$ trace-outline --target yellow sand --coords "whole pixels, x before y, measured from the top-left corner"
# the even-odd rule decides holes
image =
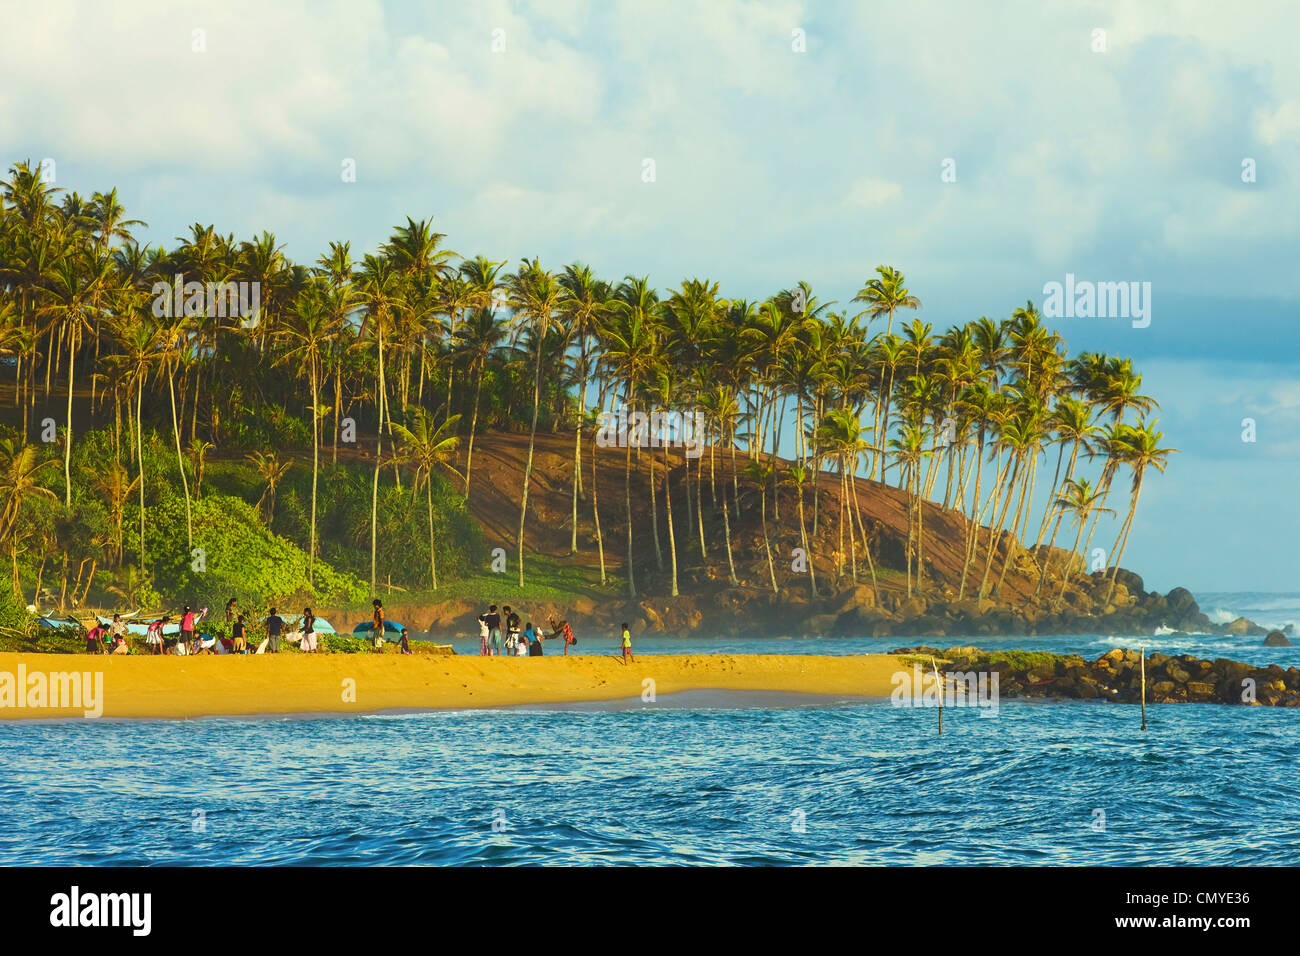
[[[891,675],[905,667],[898,657],[880,654],[853,656],[757,655],[641,655],[629,666],[611,656],[481,658],[476,656],[394,655],[287,655],[187,657],[59,655],[0,653],[0,671],[17,675],[20,662],[29,674],[74,671],[103,672],[103,717],[161,718],[288,713],[361,713],[395,709],[472,708],[523,704],[640,698],[646,678],[653,680],[656,695],[691,690],[775,691],[877,697],[889,696]],[[83,717],[81,709],[0,707],[0,719]]]

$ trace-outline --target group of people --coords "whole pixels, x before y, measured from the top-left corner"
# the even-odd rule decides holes
[[[522,621],[520,615],[507,604],[500,609],[493,603],[486,613],[477,616],[480,630],[480,656],[543,656],[542,642],[547,639],[562,638],[565,656],[569,648],[578,642],[567,620],[557,623],[550,618],[550,633],[535,627],[532,621]]]
[[[493,603],[485,614],[476,615],[480,630],[480,656],[543,656],[543,640],[562,639],[563,656],[567,656],[568,649],[577,644],[577,639],[568,621],[548,618],[550,632],[535,627],[532,621],[521,622],[519,613],[506,604],[500,609]],[[624,663],[635,662],[632,652],[630,628],[625,621],[621,626],[621,658]]]
[[[248,629],[244,613],[238,609],[238,600],[232,597],[225,605],[225,618],[230,627],[230,637],[212,637],[205,639],[196,628],[207,615],[209,609],[205,606],[197,612],[185,604],[174,637],[165,632],[172,623],[172,615],[164,615],[148,622],[145,632],[145,642],[153,655],[172,655],[280,653],[283,639],[296,643],[303,652],[314,653],[320,650],[319,635],[315,628],[316,618],[311,607],[305,607],[298,625],[293,631],[273,606],[262,624],[266,637],[256,649],[250,651]],[[115,613],[110,624],[98,623],[86,633],[86,652],[94,654],[129,654],[127,619],[135,617],[138,612],[125,614]],[[382,618],[381,602],[375,601],[376,616]]]

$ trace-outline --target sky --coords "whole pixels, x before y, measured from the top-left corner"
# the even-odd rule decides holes
[[[56,185],[86,194],[116,186],[142,240],[169,245],[195,221],[243,239],[269,229],[296,261],[312,262],[332,240],[351,240],[354,256],[372,250],[408,217],[431,217],[453,251],[512,262],[537,255],[549,267],[582,260],[606,278],[645,274],[662,289],[694,276],[718,281],[725,296],[761,299],[802,279],[843,308],[882,262],[901,268],[935,329],[1043,301],[1045,284],[1067,280],[1150,283],[1151,323],[1142,329],[1126,318],[1051,318],[1070,347],[1132,356],[1158,411],[1164,444],[1178,449],[1165,474],[1149,477],[1124,562],[1159,590],[1300,590],[1295,479],[1300,462],[1300,278],[1300,59],[1294,55],[1300,9],[1284,2],[957,3],[637,2],[300,2],[0,2],[0,152],[5,162],[52,159]],[[1255,421],[1255,442],[1242,441],[1245,418]]]

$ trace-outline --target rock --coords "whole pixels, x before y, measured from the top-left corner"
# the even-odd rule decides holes
[[[1186,684],[1191,675],[1177,664],[1170,662],[1166,669],[1166,673],[1170,679],[1179,684]]]
[[[1202,681],[1188,681],[1186,687],[1189,695],[1204,698],[1212,698],[1216,696],[1217,689],[1214,684]]]
[[[1166,680],[1162,681],[1158,681],[1151,685],[1152,694],[1159,697],[1167,696],[1175,690],[1176,685],[1171,681]]]
[[[807,619],[807,631],[814,636],[825,636],[831,634],[835,630],[835,626],[838,620],[838,615],[832,614],[824,614],[820,615],[815,615]]]
[[[906,600],[900,605],[899,614],[905,617],[914,617],[919,616],[925,613],[927,609],[927,602],[923,597],[916,595],[911,598]]]
[[[1264,636],[1267,632],[1263,628],[1248,619],[1240,616],[1225,627],[1225,633],[1233,635],[1244,636]]]
[[[1291,643],[1282,631],[1274,630],[1268,633],[1263,642],[1264,646],[1282,647],[1291,646]]]
[[[848,588],[839,595],[834,605],[834,610],[843,613],[857,608],[874,609],[876,605],[874,593],[869,585],[860,584]]]
[[[1179,619],[1199,613],[1199,607],[1193,596],[1186,588],[1176,587],[1165,596],[1165,601],[1168,611]]]
[[[664,632],[664,627],[662,618],[660,615],[649,602],[641,602],[639,606],[641,613],[644,618],[647,629],[657,632]]]

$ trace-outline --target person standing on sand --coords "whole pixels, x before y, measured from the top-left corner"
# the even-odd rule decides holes
[[[635,660],[632,654],[631,639],[630,631],[627,623],[623,622],[621,626],[622,630],[622,661],[625,665],[629,660],[634,664]]]
[[[480,630],[480,648],[479,652],[480,656],[489,656],[490,651],[489,646],[489,629],[484,615],[480,614],[477,618]]]
[[[232,625],[233,648],[233,652],[237,654],[247,654],[247,648],[246,631],[243,613],[238,613]]]
[[[517,647],[520,630],[520,617],[510,606],[504,606],[505,618],[505,648],[508,655],[513,656],[517,655]]]
[[[385,626],[382,602],[375,598],[372,603],[373,608],[372,621],[372,641],[375,652],[382,652],[384,641]]]
[[[497,606],[492,603],[485,618],[489,631],[489,648],[490,656],[499,656],[501,648],[501,618],[497,611]]]
[[[570,646],[576,644],[576,638],[567,620],[562,620],[558,626],[552,617],[550,623],[552,631],[552,637],[562,637],[564,642],[564,650],[562,656],[567,656],[567,652]]]
[[[265,626],[268,638],[267,653],[280,653],[281,635],[285,622],[278,615],[275,607],[271,607],[269,614],[265,621]]]
[[[153,621],[148,626],[146,636],[146,643],[154,648],[152,653],[156,655],[162,655],[164,651],[163,627],[169,622],[169,618],[165,616],[161,618]]]
[[[303,651],[309,653],[318,650],[317,639],[314,629],[315,617],[310,607],[304,608],[302,625],[303,635],[301,646]]]
[[[189,605],[185,605],[180,624],[180,642],[186,646],[186,654],[196,654],[195,637],[195,631],[196,617]]]

